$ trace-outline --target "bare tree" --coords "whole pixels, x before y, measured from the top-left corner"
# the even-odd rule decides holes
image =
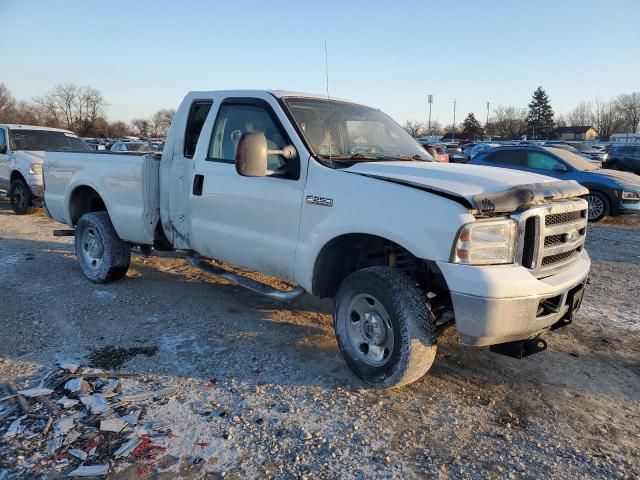
[[[13,121],[13,117],[15,112],[15,99],[4,83],[0,83],[0,120],[8,123]]]
[[[131,121],[131,126],[134,132],[139,136],[144,137],[148,136],[151,129],[151,125],[149,120],[142,118],[138,118]]]
[[[493,117],[491,122],[498,135],[504,139],[517,139],[527,128],[527,118],[528,112],[526,108],[500,105],[493,109]]]
[[[619,95],[616,100],[616,107],[620,112],[625,124],[631,133],[635,133],[638,129],[640,122],[640,92],[634,92],[632,93]]]
[[[566,127],[569,125],[568,124],[567,120],[563,114],[559,114],[555,116],[556,122],[556,126],[559,127]]]
[[[443,129],[441,124],[436,120],[431,122],[431,126],[430,129],[427,129],[427,135],[434,136],[443,135]]]
[[[426,129],[424,123],[421,122],[408,120],[405,123],[403,127],[412,137],[417,138],[426,135]]]
[[[590,102],[586,102],[582,101],[572,110],[566,114],[566,120],[569,126],[589,126],[591,122],[592,118],[592,106]]]
[[[598,133],[600,140],[608,140],[612,133],[621,126],[622,122],[621,113],[616,107],[614,101],[610,100],[605,102],[597,98],[592,104],[591,123]]]
[[[128,126],[124,122],[120,121],[116,121],[108,124],[107,137],[114,138],[118,138],[127,136],[130,132]]]
[[[151,128],[150,133],[153,137],[165,137],[171,124],[176,112],[175,109],[163,109],[156,112],[151,116],[150,120],[150,124]]]

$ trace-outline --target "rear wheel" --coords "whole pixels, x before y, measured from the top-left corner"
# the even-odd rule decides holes
[[[34,197],[29,187],[23,178],[18,178],[11,183],[9,195],[12,207],[14,211],[17,215],[24,215],[30,213],[33,209],[33,201]]]
[[[78,262],[85,276],[94,283],[106,283],[117,280],[125,276],[130,264],[130,244],[119,238],[110,220],[107,212],[95,212],[83,215],[78,222],[75,233],[75,249]]]
[[[344,280],[337,293],[334,320],[334,326],[339,347],[347,363],[359,377],[372,386],[386,388],[401,386],[418,380],[429,370],[435,358],[436,350],[435,321],[424,294],[410,277],[397,269],[386,267],[372,267],[354,272]]]
[[[609,215],[610,209],[610,205],[609,201],[605,195],[599,192],[592,191],[587,195],[588,207],[588,221],[593,222],[597,222],[601,220],[606,216]]]

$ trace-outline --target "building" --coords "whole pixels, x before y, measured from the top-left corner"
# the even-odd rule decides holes
[[[598,138],[598,134],[596,130],[591,126],[573,126],[569,127],[557,127],[554,131],[555,136],[560,140],[579,140],[586,141],[595,140]]]

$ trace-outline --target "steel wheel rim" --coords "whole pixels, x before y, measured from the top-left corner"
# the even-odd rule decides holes
[[[597,218],[603,214],[604,210],[604,204],[602,200],[598,197],[594,195],[587,195],[588,207],[588,211],[589,219]]]
[[[82,255],[86,265],[92,270],[99,270],[101,267],[103,262],[104,248],[101,238],[93,228],[87,228],[82,234],[80,244],[81,255]]]
[[[394,333],[389,314],[377,298],[368,294],[361,293],[356,295],[349,301],[346,312],[346,330],[349,343],[360,359],[368,365],[378,367],[387,363],[391,357],[394,346]]]
[[[22,185],[23,184],[18,183],[14,188],[13,194],[14,198],[15,205],[18,207],[23,208],[26,206],[26,198],[24,189]]]

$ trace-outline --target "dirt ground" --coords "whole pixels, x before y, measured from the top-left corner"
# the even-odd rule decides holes
[[[3,196],[0,200],[0,382],[21,380],[68,358],[96,367],[138,374],[180,388],[173,399],[149,406],[146,417],[169,425],[173,434],[167,449],[167,461],[141,470],[135,464],[113,467],[109,478],[358,478],[640,478],[640,217],[613,219],[588,228],[588,250],[593,259],[592,280],[574,324],[547,335],[549,350],[519,361],[456,343],[455,329],[448,329],[439,340],[439,355],[429,374],[411,386],[392,391],[368,390],[356,380],[340,357],[331,327],[331,302],[304,297],[291,305],[275,303],[193,269],[182,260],[135,256],[126,279],[100,287],[87,281],[76,264],[70,238],[53,238],[51,230],[60,227],[41,213],[23,217],[14,216]],[[19,451],[0,459],[0,479],[63,475],[69,470],[25,470],[24,463],[30,452]]]

